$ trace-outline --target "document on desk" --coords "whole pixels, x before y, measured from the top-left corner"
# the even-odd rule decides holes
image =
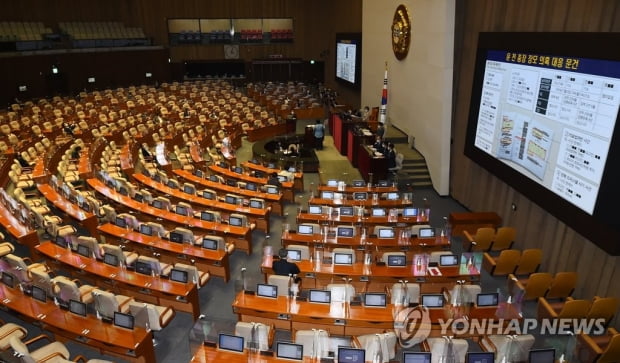
[[[441,276],[442,274],[438,267],[430,267],[429,266],[428,271],[431,276]]]

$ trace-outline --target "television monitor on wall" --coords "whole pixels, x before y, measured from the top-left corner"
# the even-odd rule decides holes
[[[361,86],[361,65],[362,37],[361,33],[336,33],[336,41],[335,80],[340,83],[351,87],[358,88]]]
[[[620,102],[620,52],[608,44],[618,44],[620,35],[616,33],[480,33],[464,154],[531,200],[612,255],[620,255],[620,226],[615,220],[614,208],[620,194],[616,187],[620,182],[620,170],[614,165],[612,155],[620,154],[620,129],[616,124]]]

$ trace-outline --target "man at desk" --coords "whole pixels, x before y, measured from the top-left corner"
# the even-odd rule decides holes
[[[281,248],[278,253],[280,258],[272,263],[272,268],[275,274],[280,275],[287,276],[292,275],[296,275],[300,273],[299,267],[294,263],[287,261],[288,252],[285,248]]]
[[[267,185],[271,185],[279,187],[281,187],[281,183],[276,172],[272,172],[274,173],[271,173],[267,180]]]

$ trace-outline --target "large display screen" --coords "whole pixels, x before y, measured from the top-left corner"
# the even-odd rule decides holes
[[[357,33],[342,33],[336,35],[336,58],[335,62],[336,66],[335,73],[336,80],[348,85],[358,87],[360,86],[361,76],[361,34]]]
[[[614,181],[618,181],[618,172],[611,167],[618,131],[616,125],[620,103],[620,58],[617,50],[611,50],[611,33],[602,34],[584,33],[481,33],[479,42],[465,154],[482,165],[588,238],[596,242],[593,234],[603,232],[599,239],[599,245],[608,243],[607,239],[619,231],[609,215],[613,207],[611,200],[618,200],[618,193],[611,187]]]

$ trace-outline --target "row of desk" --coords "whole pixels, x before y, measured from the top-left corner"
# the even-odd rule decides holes
[[[259,186],[267,184],[267,178],[259,178],[244,174],[239,174],[234,172],[227,168],[224,168],[218,165],[209,165],[209,169],[213,172],[227,179],[232,179],[241,181],[254,183]],[[280,187],[283,198],[285,200],[292,202],[294,201],[294,191],[293,187],[294,183],[286,181],[288,182],[282,182]]]

